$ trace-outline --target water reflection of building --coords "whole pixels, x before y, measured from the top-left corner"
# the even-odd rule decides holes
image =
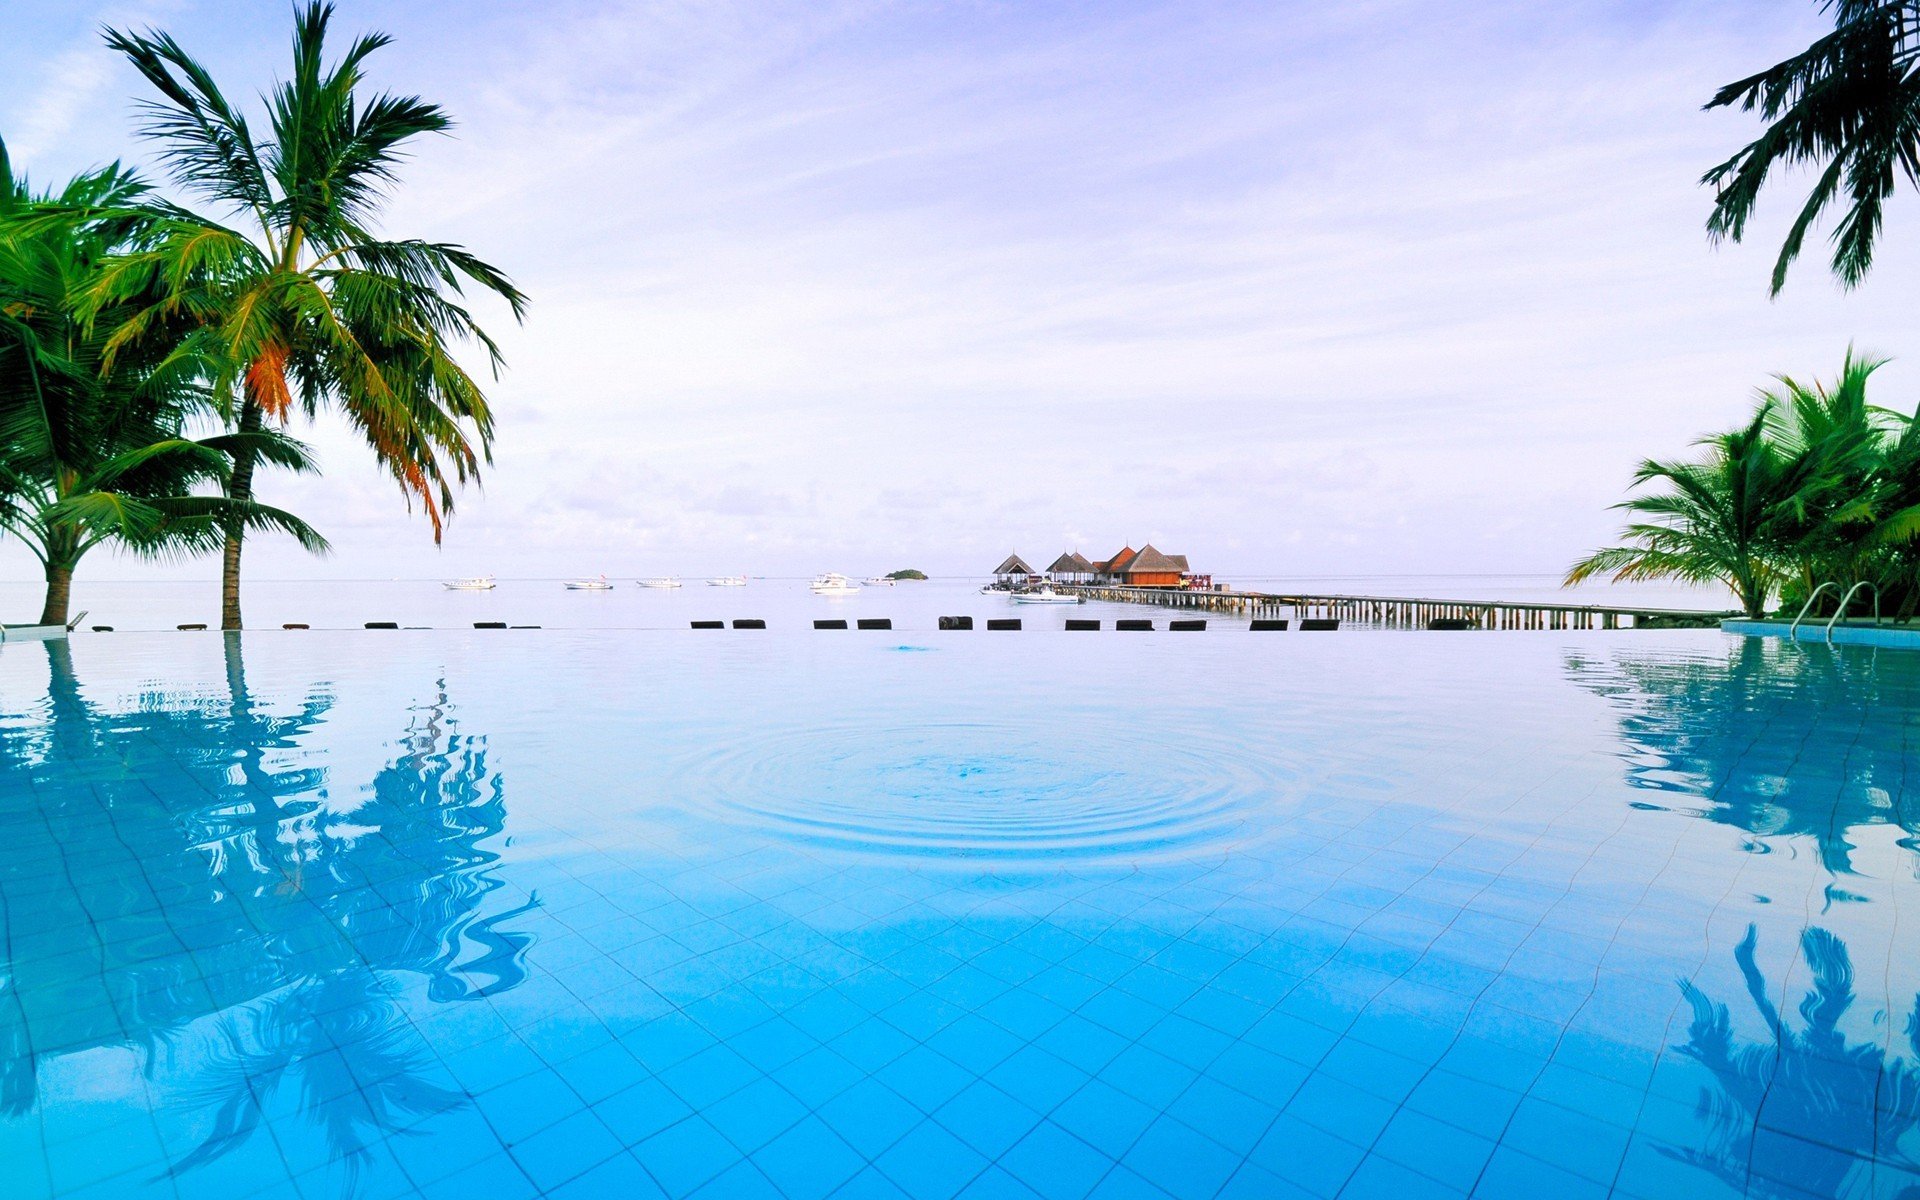
[[[1697,1109],[1708,1130],[1704,1146],[1668,1147],[1663,1152],[1713,1175],[1744,1194],[1773,1200],[1857,1195],[1861,1176],[1877,1175],[1882,1186],[1872,1194],[1920,1196],[1920,1165],[1899,1143],[1920,1126],[1920,1070],[1899,1051],[1875,1042],[1849,1042],[1839,1023],[1855,1002],[1854,970],[1844,941],[1823,928],[1809,928],[1801,935],[1801,952],[1811,972],[1811,983],[1797,1010],[1805,1027],[1796,1030],[1777,1010],[1755,958],[1758,936],[1752,926],[1734,953],[1752,1006],[1771,1037],[1742,1043],[1734,1034],[1730,1010],[1687,982],[1681,985],[1693,1011],[1688,1041],[1676,1049],[1703,1065],[1713,1078]],[[1905,1048],[1920,1060],[1920,996],[1904,1027]],[[1894,1014],[1880,1013],[1871,1025],[1884,1030]]]
[[[161,1079],[213,1112],[211,1136],[173,1166],[187,1171],[244,1143],[276,1088],[292,1092],[350,1178],[367,1147],[396,1120],[439,1112],[465,1099],[426,1078],[423,1050],[393,998],[418,980],[430,1001],[461,1001],[511,988],[524,980],[527,937],[511,927],[529,905],[489,903],[503,885],[495,849],[506,823],[504,784],[481,739],[460,734],[443,686],[414,714],[395,754],[352,808],[329,799],[329,773],[312,745],[333,702],[317,691],[282,709],[258,702],[247,688],[239,638],[229,638],[227,693],[217,698],[151,693],[124,707],[101,706],[84,697],[65,643],[46,644],[52,670],[45,720],[0,725],[0,825],[9,843],[0,871],[9,934],[0,999],[0,1120],[32,1117],[42,1060],[99,1046],[134,1045]]]
[[[1629,784],[1653,793],[1643,805],[1688,813],[1751,833],[1756,851],[1779,839],[1804,839],[1815,847],[1823,866],[1837,878],[1854,874],[1857,830],[1890,824],[1904,831],[1907,850],[1920,850],[1920,800],[1904,796],[1913,744],[1920,739],[1920,661],[1791,645],[1768,639],[1736,639],[1722,655],[1630,651],[1568,660],[1568,671],[1577,682],[1607,699],[1617,713]],[[1848,898],[1836,885],[1829,898]]]

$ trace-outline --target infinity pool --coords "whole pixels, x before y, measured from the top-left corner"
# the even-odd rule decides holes
[[[1076,1197],[1904,1197],[1920,1186],[1920,839],[1920,654],[1756,643],[1714,633],[1245,635],[525,633],[119,634],[0,652],[0,1194],[9,1197]]]

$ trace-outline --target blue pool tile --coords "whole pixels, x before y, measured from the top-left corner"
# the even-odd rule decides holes
[[[805,1117],[810,1109],[769,1078],[762,1077],[728,1096],[701,1108],[702,1114],[742,1152],[752,1153]]]
[[[833,1200],[912,1200],[909,1196],[875,1167],[867,1166],[832,1194]]]
[[[1113,1167],[1113,1160],[1050,1121],[1045,1121],[1002,1157],[1000,1165],[1023,1183],[1049,1200],[1083,1200]]]
[[[593,1112],[626,1146],[631,1147],[685,1118],[693,1111],[688,1105],[657,1079],[647,1079],[594,1105]]]
[[[1470,1191],[1484,1169],[1496,1145],[1493,1140],[1476,1135],[1410,1109],[1403,1109],[1396,1113],[1373,1146],[1373,1157],[1390,1161],[1463,1193]]]
[[[997,1166],[990,1166],[966,1186],[959,1195],[962,1200],[1041,1200],[1039,1194]]]
[[[781,1200],[785,1194],[753,1162],[739,1162],[692,1194],[696,1200]]]
[[[985,1077],[995,1085],[1039,1112],[1049,1111],[1085,1084],[1090,1075],[1065,1060],[1037,1046],[1029,1045],[1008,1058]]]
[[[1553,1163],[1595,1182],[1610,1186],[1616,1177],[1630,1134],[1616,1125],[1599,1121],[1531,1096],[1521,1102],[1503,1136],[1501,1144]]]
[[[832,1049],[824,1046],[799,1058],[774,1072],[773,1078],[804,1103],[817,1107],[842,1092],[867,1074]]]
[[[1161,1116],[1151,1125],[1120,1161],[1128,1168],[1170,1193],[1212,1195],[1225,1183],[1242,1160],[1242,1155],[1228,1150],[1188,1125],[1169,1116]]]
[[[1267,1102],[1207,1076],[1202,1076],[1168,1107],[1167,1112],[1243,1157],[1249,1153],[1270,1127],[1285,1100]]]
[[[924,1111],[930,1112],[949,1101],[977,1077],[927,1046],[917,1046],[878,1071],[876,1077]]]
[[[565,1183],[624,1152],[621,1142],[591,1112],[581,1112],[510,1146],[510,1154],[528,1178],[544,1191]]]
[[[1042,1115],[985,1081],[972,1084],[934,1112],[935,1120],[990,1161],[996,1159],[1035,1127]]]
[[[873,1078],[864,1078],[826,1102],[816,1111],[819,1117],[866,1158],[872,1159],[890,1147],[924,1119],[924,1114],[904,1097]]]
[[[758,1151],[752,1159],[789,1200],[815,1200],[830,1194],[858,1173],[866,1164],[863,1157],[816,1117],[808,1117]]]
[[[1318,1197],[1331,1197],[1337,1194],[1367,1153],[1365,1149],[1284,1112],[1255,1148],[1250,1160],[1264,1169]]]
[[[1094,1073],[1103,1069],[1131,1045],[1131,1041],[1077,1015],[1070,1015],[1033,1040],[1035,1045],[1089,1073]]]
[[[510,1158],[504,1153],[419,1188],[419,1195],[426,1200],[468,1200],[481,1195],[500,1200],[534,1200],[542,1194]],[[654,1194],[640,1189],[632,1194],[637,1198]]]
[[[940,1125],[930,1120],[918,1125],[875,1160],[874,1164],[914,1200],[946,1200],[958,1194],[988,1167],[990,1160],[969,1147]]]
[[[1461,1200],[1468,1194],[1384,1158],[1370,1157],[1361,1163],[1340,1193],[1341,1200]]]
[[[1492,1156],[1475,1192],[1492,1200],[1522,1200],[1529,1197],[1551,1196],[1558,1200],[1595,1200],[1607,1196],[1610,1186],[1580,1176],[1513,1149],[1501,1145]]]
[[[743,1156],[718,1130],[700,1116],[692,1115],[642,1142],[633,1152],[637,1160],[676,1200],[689,1194],[739,1161]]]
[[[1111,1158],[1119,1159],[1158,1117],[1161,1110],[1142,1103],[1095,1078],[1049,1113],[1049,1119]]]

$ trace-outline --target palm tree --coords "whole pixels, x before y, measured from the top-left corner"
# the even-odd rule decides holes
[[[1669,485],[1666,492],[1635,497],[1617,506],[1641,518],[1626,526],[1622,536],[1634,544],[1600,550],[1572,567],[1564,581],[1568,587],[1609,572],[1616,581],[1675,579],[1692,583],[1723,583],[1732,590],[1747,615],[1760,616],[1778,583],[1775,527],[1782,512],[1800,503],[1817,482],[1803,463],[1786,457],[1767,438],[1776,403],[1766,398],[1744,428],[1702,440],[1709,453],[1699,462],[1645,461],[1634,475],[1635,487],[1659,481]]]
[[[329,405],[343,412],[411,502],[419,499],[439,541],[456,485],[474,478],[490,452],[493,416],[480,384],[456,361],[455,349],[471,342],[481,347],[497,377],[502,355],[462,303],[468,284],[504,299],[519,320],[526,300],[501,272],[455,244],[380,237],[374,225],[412,140],[452,126],[444,111],[413,96],[360,95],[365,60],[391,40],[377,33],[360,37],[330,66],[324,49],[333,6],[315,0],[296,11],[292,74],[267,96],[267,136],[257,139],[247,117],[226,98],[208,71],[168,34],[108,32],[108,43],[127,57],[160,95],[145,104],[145,135],[158,141],[175,183],[232,223],[172,206],[157,206],[159,233],[152,247],[123,256],[103,275],[96,302],[117,305],[158,287],[165,295],[124,320],[113,336],[112,349],[138,341],[157,323],[181,319],[209,332],[225,366],[219,381],[236,430],[248,435],[299,410],[310,417]],[[222,627],[241,627],[239,588],[244,525],[233,521],[224,532]],[[251,501],[257,457],[244,451],[233,460],[225,491],[236,501]]]
[[[136,210],[148,189],[118,164],[78,176],[57,194],[37,197],[13,169],[0,142],[0,526],[18,535],[43,564],[46,589],[41,624],[66,624],[75,569],[87,551],[107,540],[147,555],[189,553],[216,547],[224,527],[282,528],[318,550],[326,545],[309,527],[285,512],[196,491],[220,483],[238,453],[298,469],[307,465],[303,449],[282,435],[270,431],[191,440],[182,431],[192,416],[208,408],[204,356],[191,332],[160,330],[108,359],[104,334],[79,314],[75,298],[93,282],[103,259],[144,236]],[[111,322],[123,308],[101,312]]]
[[[1711,238],[1741,240],[1766,180],[1776,166],[1813,166],[1819,173],[1780,250],[1772,273],[1771,292],[1777,296],[1812,224],[1838,199],[1844,197],[1845,211],[1833,235],[1832,270],[1847,287],[1859,283],[1870,267],[1886,204],[1903,176],[1913,184],[1920,176],[1920,0],[1823,0],[1822,8],[1833,13],[1835,28],[1805,51],[1721,88],[1706,106],[1758,111],[1767,124],[1761,135],[1705,174],[1702,181],[1716,188],[1716,201],[1707,225]]]

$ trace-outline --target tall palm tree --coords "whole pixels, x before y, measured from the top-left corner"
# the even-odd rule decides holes
[[[18,536],[43,564],[46,587],[41,624],[66,624],[75,569],[86,552],[107,540],[146,555],[189,553],[218,547],[224,527],[278,528],[319,550],[326,545],[309,527],[286,512],[203,492],[221,482],[238,454],[301,469],[307,462],[299,444],[271,431],[193,439],[183,432],[190,419],[209,408],[203,356],[191,331],[171,330],[126,347],[108,364],[104,332],[79,314],[76,298],[94,282],[102,261],[145,236],[137,210],[147,187],[117,165],[79,175],[56,194],[37,196],[13,170],[0,142],[0,527]],[[132,307],[119,306],[99,312],[110,322]]]
[[[391,39],[378,32],[357,38],[331,66],[324,51],[333,5],[316,0],[295,11],[292,74],[267,95],[267,136],[257,137],[246,116],[227,99],[206,68],[165,33],[108,33],[108,43],[131,60],[160,97],[144,104],[144,135],[156,140],[175,183],[218,211],[211,216],[158,205],[160,233],[153,247],[124,256],[104,274],[97,302],[114,305],[159,286],[166,294],[122,323],[113,336],[113,348],[140,340],[155,323],[183,319],[209,332],[226,366],[220,381],[237,431],[248,434],[300,412],[337,407],[364,437],[381,465],[427,513],[437,543],[457,485],[474,478],[489,456],[494,418],[480,384],[459,364],[454,350],[475,343],[497,376],[502,355],[463,303],[468,285],[505,300],[517,321],[526,299],[499,270],[454,244],[380,236],[376,222],[413,139],[452,127],[443,110],[414,96],[361,95],[364,63]],[[244,525],[226,528],[223,550],[223,628],[241,627],[239,588]],[[252,499],[257,458],[243,452],[234,461],[225,489],[236,500]]]
[[[1779,580],[1775,560],[1775,525],[1784,507],[1795,505],[1819,481],[1800,463],[1781,455],[1766,437],[1776,404],[1768,398],[1745,427],[1702,440],[1709,453],[1698,462],[1645,461],[1635,474],[1635,487],[1661,481],[1669,490],[1635,497],[1616,506],[1638,517],[1622,533],[1633,544],[1600,550],[1572,567],[1564,581],[1568,587],[1609,572],[1616,581],[1675,579],[1695,583],[1723,583],[1733,591],[1747,615],[1761,615]]]
[[[1920,182],[1920,0],[1823,0],[1822,8],[1833,15],[1835,29],[1801,53],[1721,88],[1705,107],[1757,111],[1767,124],[1760,136],[1705,174],[1702,181],[1716,188],[1716,201],[1707,226],[1712,239],[1741,240],[1767,178],[1776,166],[1815,168],[1817,176],[1780,250],[1772,273],[1771,292],[1777,296],[1810,228],[1837,199],[1846,207],[1833,236],[1832,271],[1849,287],[1859,283],[1870,268],[1887,201],[1903,175],[1910,184]]]

